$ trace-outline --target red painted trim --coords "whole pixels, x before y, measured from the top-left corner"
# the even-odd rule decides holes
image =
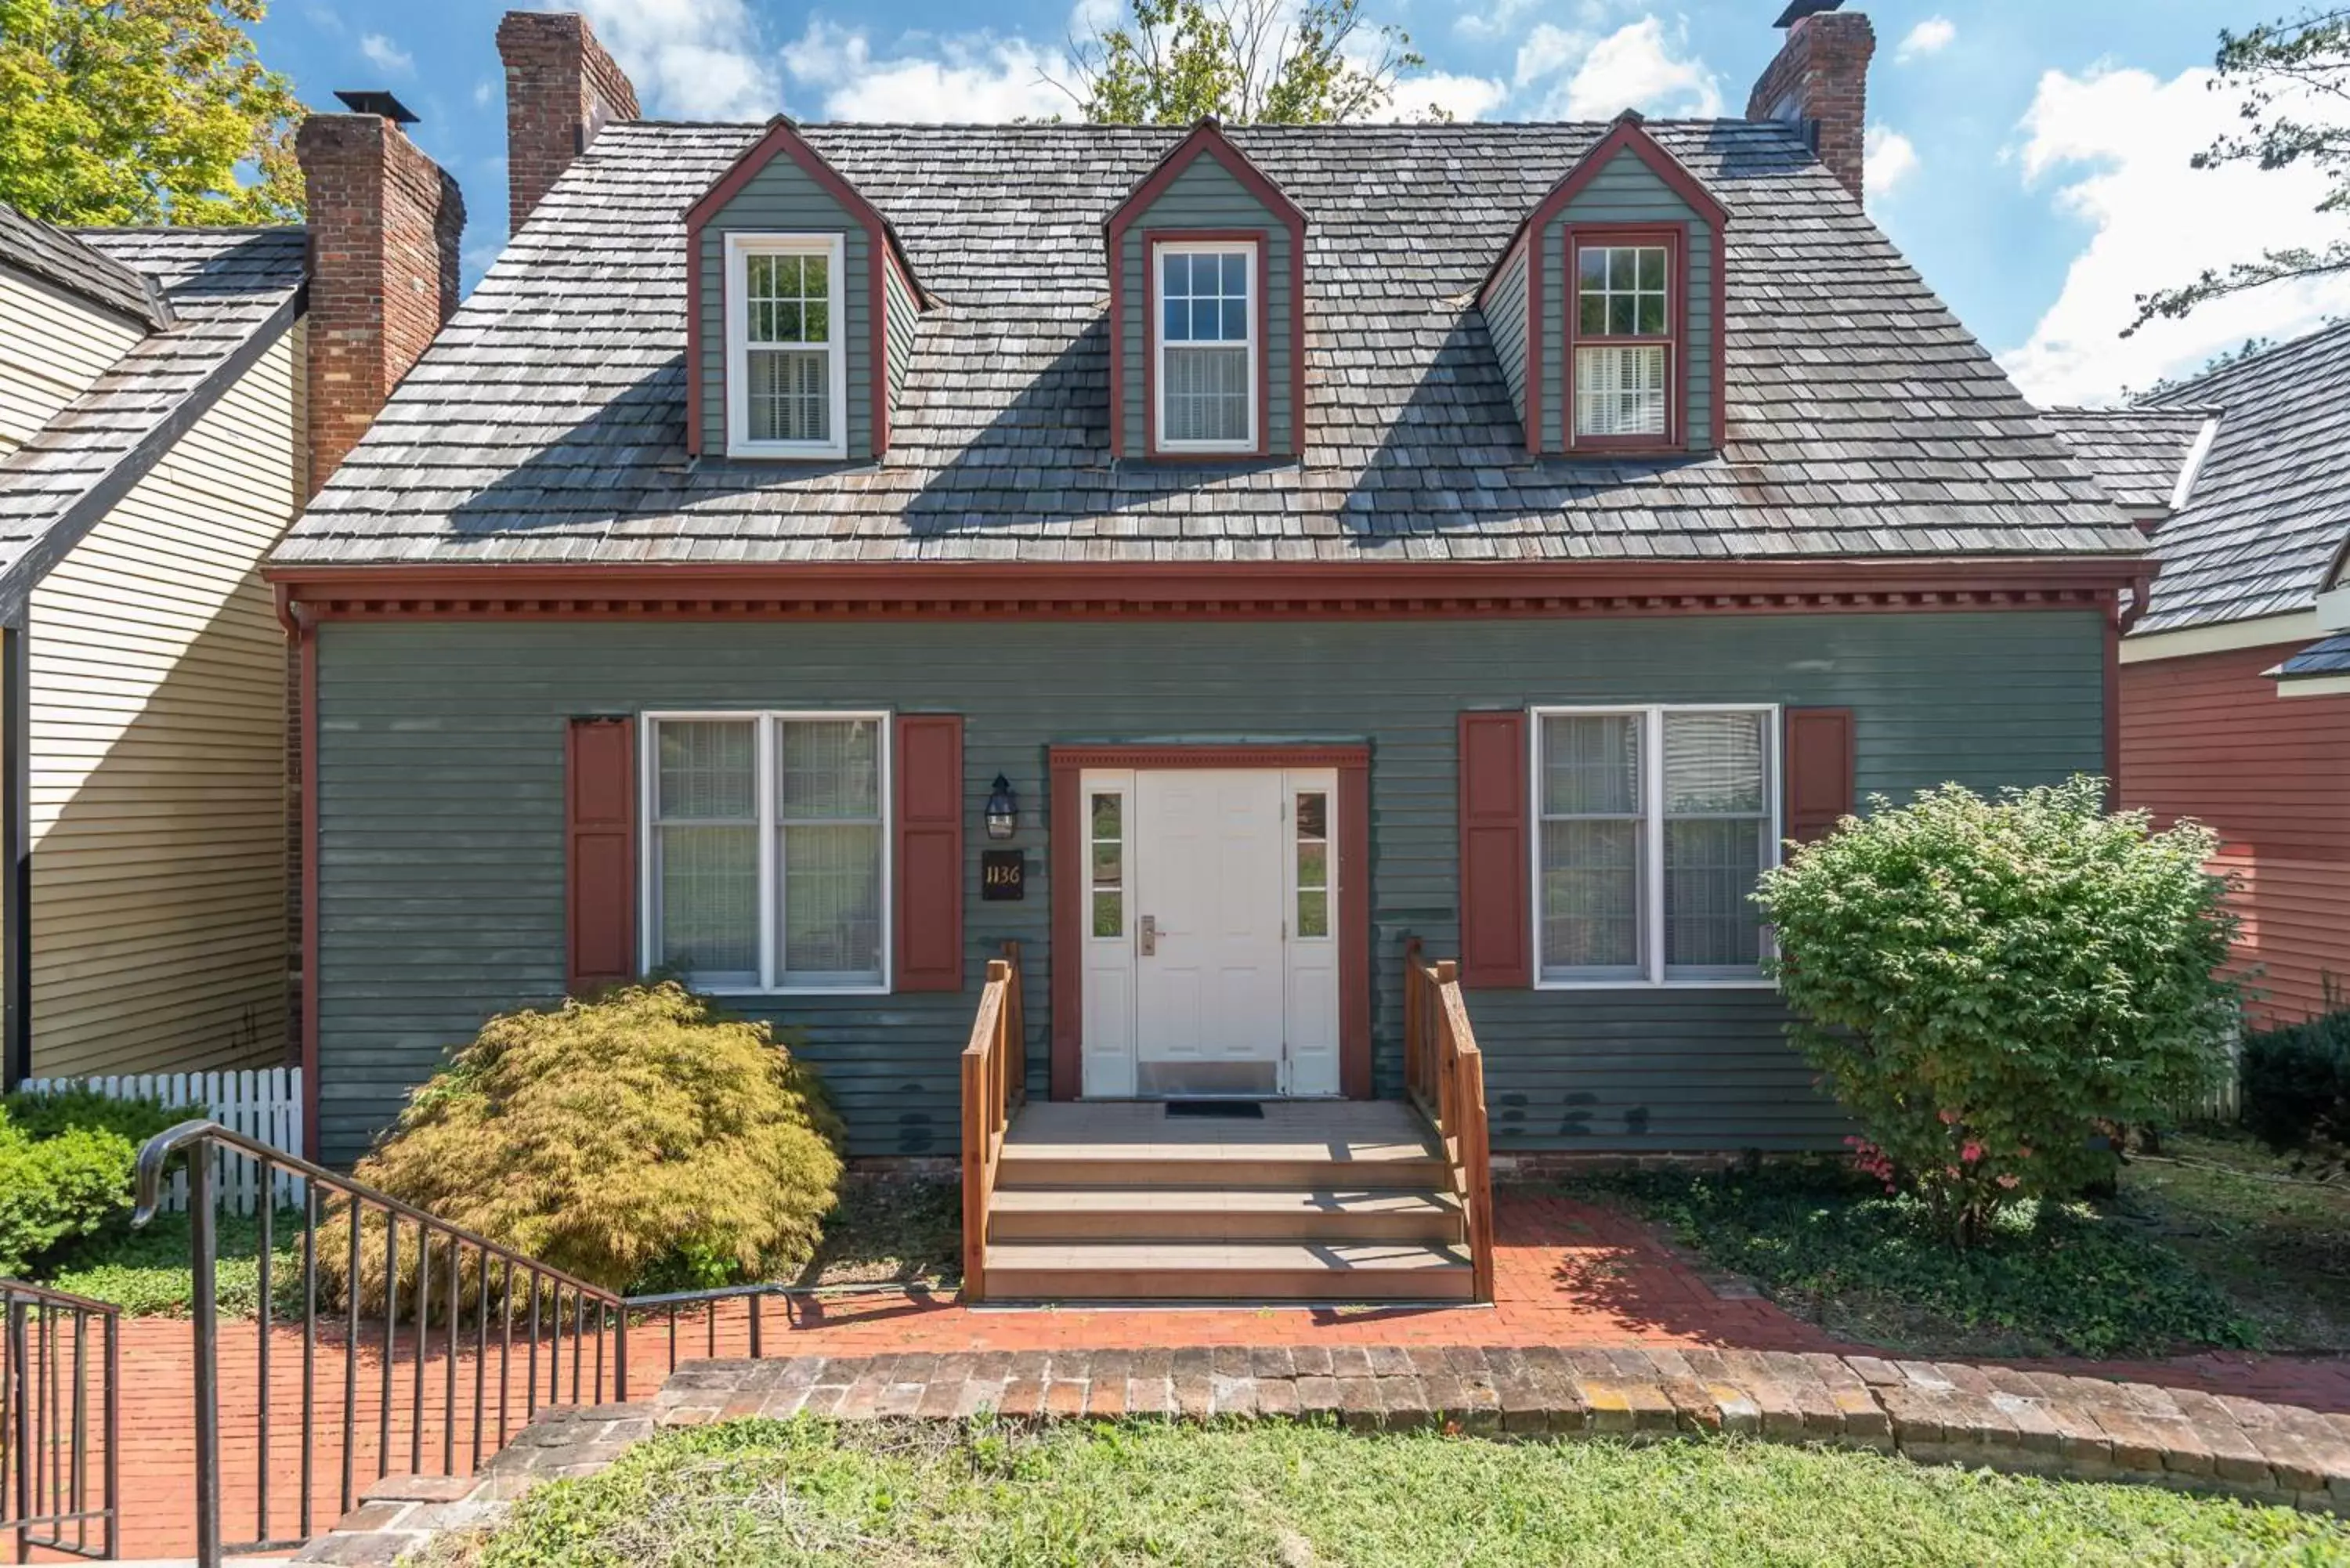
[[[1146,230],[1142,235],[1145,284],[1144,308],[1144,381],[1146,457],[1152,462],[1227,462],[1248,457],[1264,458],[1269,452],[1270,399],[1269,394],[1269,292],[1264,282],[1270,247],[1263,231],[1252,229],[1195,230]],[[1156,246],[1167,243],[1251,244],[1254,250],[1256,365],[1254,378],[1256,402],[1253,419],[1256,439],[1253,452],[1167,452],[1159,447],[1156,400],[1160,321],[1155,299]]]
[[[1783,836],[1803,842],[1812,842],[1830,832],[1840,819],[1856,808],[1855,714],[1849,707],[1787,707],[1783,715],[1782,760]]]
[[[565,755],[566,901],[566,986],[569,995],[582,996],[601,987],[626,982],[637,973],[639,940],[637,919],[639,890],[638,794],[636,725],[625,717],[573,718],[567,723]],[[583,814],[583,786],[591,767],[613,763],[610,753],[593,758],[582,756],[582,730],[598,730],[608,734],[618,747],[619,794],[616,810],[592,819]],[[589,915],[600,898],[619,911],[620,929],[616,964],[596,964],[588,951]],[[618,840],[618,887],[594,877],[582,857],[583,839]]]
[[[2119,652],[2122,633],[2118,617],[2108,617],[2106,622],[2101,667],[2104,760],[2107,784],[2106,798],[2107,811],[2120,810],[2123,799],[2122,773],[2121,674]]]
[[[1456,730],[1456,793],[1461,983],[1473,987],[1523,988],[1533,983],[1532,873],[1531,836],[1535,828],[1530,798],[1529,716],[1522,710],[1461,711]]]
[[[1527,364],[1525,386],[1525,437],[1528,454],[1538,457],[1542,452],[1545,371],[1544,353],[1542,281],[1547,267],[1543,230],[1538,226],[1530,230],[1527,280]]]
[[[963,937],[964,816],[963,719],[960,714],[901,714],[896,721],[894,898],[895,990],[901,992],[961,992],[963,988],[965,960]],[[917,961],[918,948],[936,948],[928,963]],[[934,939],[918,942],[917,932]]]
[[[319,886],[318,691],[317,627],[299,621],[296,640],[299,676],[300,805],[302,1002],[300,1061],[303,1074],[304,1156],[315,1163],[320,1159],[319,1017],[322,983],[319,970],[320,935]]]
[[[1727,313],[1727,280],[1729,271],[1727,218],[1716,222],[1712,228],[1712,309],[1713,313],[1712,365],[1711,445],[1716,453],[1726,450],[1726,413],[1729,401],[1726,346],[1729,335]]]
[[[1537,206],[1527,223],[1538,226],[1546,223],[1580,193],[1619,152],[1628,150],[1693,210],[1719,230],[1728,218],[1727,211],[1711,191],[1686,167],[1649,136],[1637,117],[1620,118],[1605,136],[1556,183]]]
[[[1260,202],[1290,234],[1293,298],[1291,328],[1292,454],[1303,456],[1306,433],[1305,356],[1306,301],[1305,287],[1305,217],[1298,206],[1234,146],[1213,119],[1202,119],[1127,196],[1103,223],[1109,283],[1111,450],[1116,458],[1127,457],[1123,393],[1128,383],[1123,344],[1125,290],[1122,250],[1128,230],[1182,171],[1200,156],[1210,156]],[[1155,393],[1148,379],[1154,374],[1156,326],[1149,307],[1151,237],[1255,239],[1259,244],[1260,358],[1269,343],[1269,306],[1263,282],[1267,247],[1263,231],[1144,231],[1145,400],[1146,453],[1156,461],[1246,457],[1246,453],[1156,453]],[[1259,456],[1268,454],[1269,421],[1260,413]],[[1260,365],[1260,394],[1269,407],[1265,378]]]
[[[871,402],[869,446],[870,456],[877,461],[887,452],[890,438],[890,411],[887,349],[888,271],[894,264],[879,215],[873,213],[865,224],[868,245],[869,315],[868,378]]]
[[[1081,905],[1086,852],[1081,774],[1087,768],[1332,768],[1338,773],[1340,929],[1340,1078],[1342,1092],[1349,1098],[1368,1098],[1374,1093],[1370,1009],[1369,748],[1363,744],[1284,745],[1170,743],[1133,745],[1053,745],[1047,751],[1052,816],[1049,854],[1054,960],[1050,965],[1051,1044],[1050,1095],[1053,1099],[1076,1099],[1082,1086],[1083,963],[1077,957],[1084,940]]]
[[[1566,452],[1661,456],[1685,454],[1688,383],[1688,289],[1685,229],[1671,225],[1609,223],[1569,223],[1561,227],[1560,282],[1563,293],[1562,434]],[[1625,347],[1665,345],[1670,362],[1671,387],[1668,399],[1668,428],[1662,442],[1649,437],[1586,437],[1576,434],[1575,353],[1586,342]],[[1580,330],[1579,250],[1586,246],[1615,244],[1663,245],[1667,250],[1669,330],[1663,337],[1584,337]]]

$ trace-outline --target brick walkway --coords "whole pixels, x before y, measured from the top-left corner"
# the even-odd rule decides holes
[[[990,1309],[895,1292],[792,1305],[770,1299],[761,1315],[763,1355],[840,1357],[910,1353],[1136,1350],[1180,1346],[1526,1346],[1831,1352],[1851,1349],[1729,1281],[1709,1279],[1622,1216],[1555,1197],[1505,1192],[1498,1205],[1497,1305],[1490,1309]],[[126,1556],[182,1556],[192,1549],[191,1331],[185,1323],[142,1319],[125,1324],[123,1408]],[[2350,1363],[2216,1353],[2151,1364],[2040,1362],[2028,1366],[2276,1401],[2350,1415]],[[250,1324],[223,1324],[224,1519],[233,1539],[252,1535],[257,1516],[255,1335]],[[380,1352],[361,1344],[355,1475],[362,1489],[383,1468],[410,1469],[414,1363],[407,1346],[396,1351],[389,1462],[377,1456]],[[289,1534],[295,1529],[300,1399],[298,1336],[281,1330],[272,1354],[271,1525]],[[424,1367],[423,1470],[440,1471],[443,1431],[449,1432],[458,1474],[470,1472],[473,1362],[460,1357],[454,1429],[442,1417],[449,1372],[436,1347]],[[343,1352],[322,1345],[314,1375],[322,1429],[310,1470],[317,1490],[317,1528],[331,1523],[338,1505]],[[750,1314],[736,1302],[716,1320],[681,1321],[676,1353],[681,1360],[748,1355]],[[651,1398],[670,1371],[666,1327],[639,1324],[630,1334],[630,1397]],[[508,1429],[520,1430],[526,1404],[520,1347],[509,1376]],[[496,1424],[494,1365],[484,1380],[486,1426]]]

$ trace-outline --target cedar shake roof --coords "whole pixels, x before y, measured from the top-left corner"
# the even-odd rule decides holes
[[[153,330],[170,325],[170,317],[157,290],[143,275],[68,232],[27,216],[5,202],[0,202],[0,265],[16,267]]]
[[[2342,323],[2168,389],[2145,412],[2158,418],[2195,406],[2215,408],[2221,413],[2217,435],[2197,474],[2187,506],[2160,524],[2154,540],[2161,566],[2141,634],[2308,610],[2350,537],[2350,323]]]
[[[1722,120],[1647,127],[1729,210],[1727,452],[1700,461],[1531,460],[1473,296],[1518,224],[1608,129],[1597,124],[1239,128],[1229,136],[1306,214],[1306,449],[1304,460],[1170,464],[1112,459],[1103,220],[1185,133],[1156,127],[812,125],[802,134],[892,223],[930,294],[883,460],[857,465],[689,460],[684,449],[684,213],[764,128],[646,122],[612,124],[566,172],[275,555],[276,564],[685,562],[1683,559],[2141,553],[2145,545],[1989,358],[1787,127]]]
[[[2218,410],[2195,407],[2178,409],[2057,407],[2045,410],[2044,418],[2059,440],[2117,504],[2132,512],[2168,513],[2206,424],[2218,418]]]
[[[297,226],[262,228],[95,229],[79,231],[77,237],[126,269],[153,281],[174,323],[133,345],[89,389],[57,414],[32,440],[0,462],[0,613],[11,613],[40,574],[176,439],[182,425],[240,373],[250,355],[292,321],[305,273],[304,231]]]

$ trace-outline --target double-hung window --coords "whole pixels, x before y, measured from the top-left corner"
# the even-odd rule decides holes
[[[1534,877],[1541,981],[1552,984],[1756,983],[1770,938],[1750,898],[1761,872],[1776,862],[1778,777],[1775,710],[1764,707],[1671,707],[1536,710],[1534,767],[1538,817]]]
[[[1576,243],[1575,254],[1574,436],[1582,441],[1660,443],[1669,439],[1674,318],[1671,302],[1674,250],[1664,243]]]
[[[838,234],[785,235],[730,234],[726,237],[728,365],[728,452],[734,456],[836,458],[845,456],[847,367],[842,305],[843,237]]]
[[[646,753],[648,965],[681,971],[699,986],[718,991],[886,991],[889,919],[884,802],[889,798],[889,722],[885,713],[671,713],[649,717]]]
[[[1155,443],[1159,450],[1180,452],[1253,452],[1258,438],[1257,248],[1253,243],[1161,240],[1153,246],[1153,307],[1156,320]]]

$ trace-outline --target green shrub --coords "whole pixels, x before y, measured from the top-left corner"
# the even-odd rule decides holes
[[[153,1100],[117,1101],[78,1089],[46,1095],[16,1094],[0,1100],[0,1275],[23,1277],[62,1244],[97,1235],[128,1218],[136,1151],[144,1138],[184,1116]]]
[[[2271,1147],[2282,1151],[2322,1140],[2338,1145],[2350,1144],[2350,1007],[2336,1007],[2300,1023],[2246,1033],[2241,1047],[2241,1114],[2245,1126]]]
[[[553,1011],[522,1011],[492,1019],[444,1072],[424,1085],[355,1173],[360,1180],[548,1264],[608,1288],[718,1284],[796,1268],[811,1257],[840,1177],[839,1127],[813,1076],[763,1024],[722,1018],[678,983],[664,982],[627,987]],[[384,1278],[379,1220],[362,1236],[362,1299],[380,1305]],[[338,1293],[348,1251],[347,1220],[339,1216],[321,1232],[320,1261]],[[403,1284],[414,1253],[412,1230],[401,1241]],[[471,1272],[460,1274],[461,1300],[473,1289]]]
[[[2236,922],[2225,907],[2226,881],[2203,870],[2216,837],[2193,824],[2155,835],[2146,813],[2106,814],[2102,781],[2079,776],[2061,786],[2007,792],[1995,803],[1949,784],[1898,808],[1883,799],[1764,876],[1757,898],[1776,926],[1781,956],[1772,966],[1796,1019],[1790,1032],[1861,1130],[1856,1142],[1862,1168],[1919,1197],[1954,1244],[1982,1240],[2000,1208],[2036,1198],[2069,1195],[2113,1174],[2113,1134],[2208,1089],[2223,1072],[2237,988],[2220,973]]]

